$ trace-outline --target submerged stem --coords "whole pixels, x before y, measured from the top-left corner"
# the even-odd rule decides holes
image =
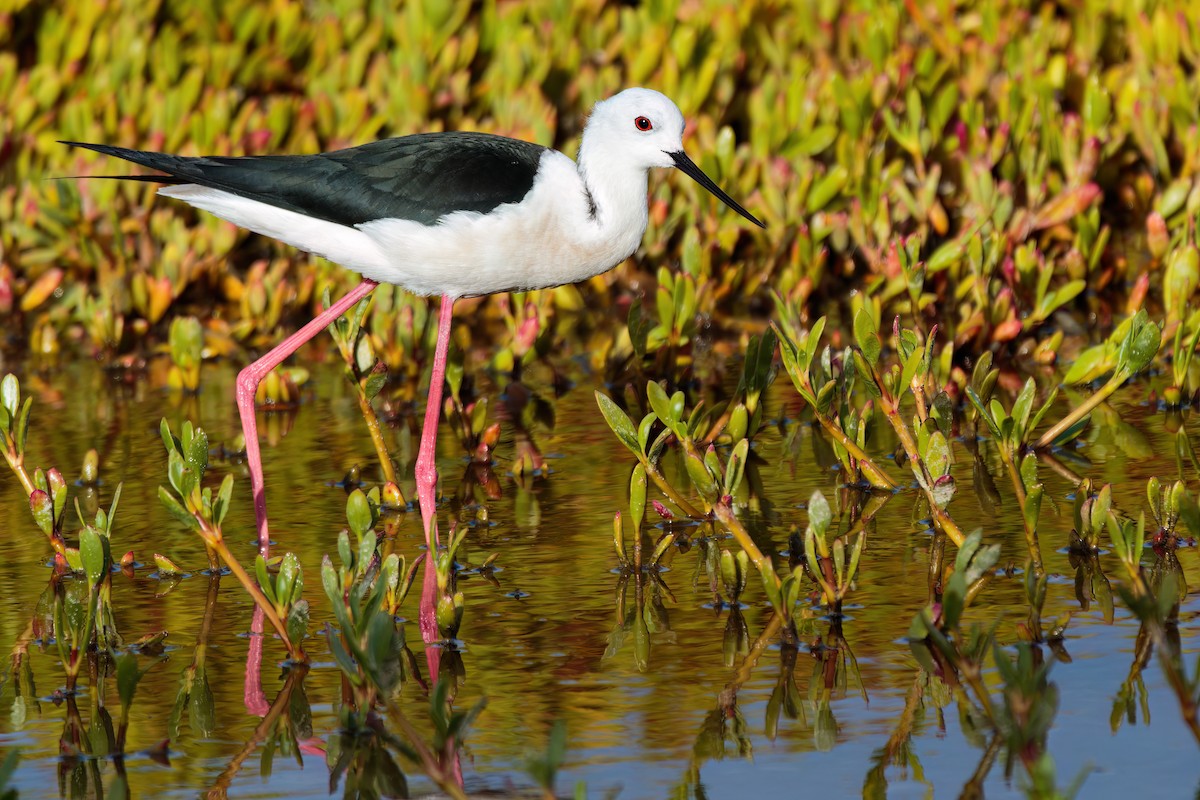
[[[214,531],[210,528],[205,530],[204,539],[217,553],[254,601],[262,610],[280,637],[292,660],[307,661],[307,657],[299,643],[293,644],[288,636],[285,625],[276,612],[273,605],[262,592],[256,581],[252,580],[226,546],[219,530]]]

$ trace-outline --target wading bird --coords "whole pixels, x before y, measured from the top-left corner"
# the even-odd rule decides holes
[[[561,152],[529,142],[484,133],[448,132],[404,136],[317,155],[225,157],[184,157],[97,144],[63,142],[134,162],[166,174],[118,177],[169,184],[158,191],[240,226],[326,258],[362,275],[362,283],[294,334],[238,374],[236,396],[246,444],[260,548],[268,547],[267,515],[254,403],[257,385],[274,368],[382,282],[397,284],[418,295],[441,295],[437,342],[414,478],[430,555],[425,566],[419,621],[424,641],[437,641],[436,584],[432,562],[437,547],[435,446],[454,299],[506,291],[551,287],[581,281],[608,270],[634,254],[648,223],[647,177],[650,167],[677,167],[747,220],[766,227],[713,183],[683,151],[684,117],[670,98],[651,90],[634,87],[596,104],[586,124],[576,162]]]

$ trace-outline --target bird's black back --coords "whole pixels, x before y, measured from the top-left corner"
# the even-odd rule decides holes
[[[389,217],[431,224],[448,213],[461,210],[487,213],[501,204],[519,202],[531,188],[545,147],[516,139],[475,132],[441,132],[391,138],[351,148],[314,155],[226,157],[185,157],[98,144],[64,142],[162,171],[166,176],[134,176],[130,178],[176,184],[190,183],[218,189],[326,221],[351,226]]]

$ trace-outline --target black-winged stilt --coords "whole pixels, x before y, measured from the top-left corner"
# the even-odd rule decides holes
[[[586,125],[576,163],[562,153],[533,143],[483,133],[449,132],[405,136],[314,156],[184,157],[95,144],[66,142],[167,173],[161,176],[121,176],[170,184],[158,193],[181,200],[251,230],[325,257],[364,276],[361,284],[238,375],[236,392],[251,479],[260,548],[268,547],[267,517],[254,405],[256,387],[272,369],[384,281],[423,295],[441,295],[439,326],[415,479],[430,554],[436,552],[435,494],[437,475],[434,457],[453,304],[456,298],[512,290],[544,288],[580,281],[611,269],[635,252],[647,226],[647,173],[651,167],[677,167],[750,222],[766,227],[713,183],[683,152],[684,117],[672,101],[658,92],[634,87],[596,104]],[[435,599],[436,583],[431,559],[426,563],[419,619],[424,641],[436,641]]]

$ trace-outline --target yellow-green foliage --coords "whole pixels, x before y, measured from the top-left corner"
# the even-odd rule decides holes
[[[1081,308],[1106,290],[1118,307],[1158,291],[1161,264],[1191,263],[1170,254],[1190,245],[1200,194],[1194,185],[1200,122],[1200,4],[1082,1],[1062,7],[1025,2],[794,2],[694,0],[627,5],[598,2],[406,2],[208,0],[27,3],[10,1],[0,20],[0,313],[19,315],[35,349],[51,354],[59,332],[76,325],[97,349],[115,353],[165,338],[163,319],[197,305],[222,307],[224,341],[248,341],[271,333],[285,313],[313,308],[324,285],[353,278],[170,203],[154,202],[149,184],[44,180],[49,176],[114,173],[125,167],[55,143],[65,138],[193,154],[312,152],[422,130],[482,129],[573,149],[590,104],[628,85],[647,85],[671,95],[693,123],[686,142],[703,168],[770,225],[764,233],[750,228],[687,181],[654,182],[651,219],[640,268],[680,267],[700,279],[699,312],[734,308],[774,287],[794,306],[845,297],[852,284],[888,307],[884,314],[925,312],[958,342],[1005,342],[1035,331],[1057,308]],[[620,287],[621,271],[595,283]],[[1146,270],[1156,270],[1148,286],[1133,283]],[[1151,252],[1138,243],[1150,224]]]

